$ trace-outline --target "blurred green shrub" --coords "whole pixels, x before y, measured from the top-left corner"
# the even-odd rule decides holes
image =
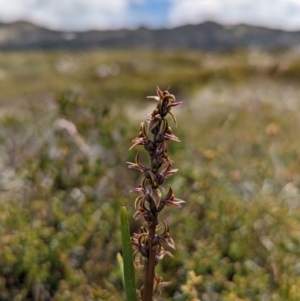
[[[172,279],[172,286],[165,291],[164,300],[189,301],[203,300],[256,301],[299,300],[299,276],[300,164],[298,131],[299,125],[299,91],[296,73],[298,64],[296,59],[285,69],[279,68],[286,58],[286,54],[265,54],[268,64],[262,67],[248,62],[249,54],[245,52],[222,54],[137,52],[114,52],[110,54],[96,51],[91,53],[71,53],[76,68],[63,72],[55,65],[65,54],[60,52],[54,53],[1,54],[0,59],[9,76],[0,82],[2,111],[0,120],[0,300],[7,301],[28,300],[32,301],[60,300],[123,300],[122,283],[115,256],[121,249],[119,226],[119,209],[121,204],[133,202],[135,197],[128,193],[135,180],[138,185],[139,176],[128,172],[124,162],[133,160],[134,153],[128,152],[128,138],[135,136],[135,124],[130,124],[136,113],[144,108],[147,115],[147,100],[143,100],[157,83],[163,88],[171,84],[171,90],[185,101],[178,117],[178,136],[182,137],[182,143],[170,146],[169,152],[174,160],[182,163],[182,167],[172,185],[187,203],[180,212],[172,212],[168,219],[177,250],[172,260],[164,260],[158,271],[165,279]],[[110,66],[114,63],[120,67],[118,75],[99,76],[99,65]],[[26,71],[32,64],[36,66],[25,81]],[[136,55],[140,57],[140,64],[132,59]],[[132,222],[132,231],[140,226]],[[19,70],[14,62],[17,58],[19,63]]]

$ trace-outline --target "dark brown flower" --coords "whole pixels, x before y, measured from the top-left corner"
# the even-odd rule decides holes
[[[137,137],[132,140],[132,141],[134,144],[130,147],[129,151],[130,150],[137,145],[146,145],[149,141],[148,137],[146,133],[144,122],[141,122],[140,129],[140,131]]]
[[[164,126],[162,132],[162,139],[167,140],[171,140],[176,142],[180,142],[180,141],[172,132],[171,126],[170,128],[168,125],[167,119],[166,121],[165,119]]]
[[[133,169],[140,170],[138,171],[144,172],[150,169],[148,168],[141,163],[139,159],[139,153],[137,153],[135,159],[135,163],[129,162],[125,162],[128,164],[128,168]]]
[[[173,191],[171,186],[169,184],[169,190],[167,194],[161,201],[167,206],[171,206],[179,208],[183,207],[180,205],[186,202],[185,201],[180,199],[175,198],[174,195]]]
[[[164,222],[158,225],[157,230],[163,225],[164,225],[164,231],[161,235],[157,236],[159,237],[159,241],[165,244],[174,249],[175,249],[175,244],[169,233],[169,227],[165,219]]]

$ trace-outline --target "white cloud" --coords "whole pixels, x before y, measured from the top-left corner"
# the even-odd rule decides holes
[[[79,29],[96,28],[109,28],[126,26],[126,12],[130,1],[120,0],[54,0],[50,1],[34,0],[0,0],[0,20],[3,21],[26,20],[45,25],[51,28]]]
[[[169,16],[169,21],[171,26],[176,26],[188,23],[198,23],[209,20],[212,20],[227,24],[245,23],[254,24],[265,26],[270,26],[275,28],[294,29],[300,29],[300,0],[262,0],[258,1],[250,0],[170,0],[172,3],[172,7]]]
[[[145,25],[151,27],[156,27],[158,23],[168,27],[181,25],[189,23],[199,23],[204,21],[211,20],[227,24],[246,23],[288,29],[296,29],[300,30],[300,0],[180,0],[70,0],[0,0],[0,21],[26,20],[55,29],[75,30],[98,29],[112,29],[124,27],[131,28],[140,25]],[[160,5],[165,9],[159,10]],[[144,8],[139,12],[139,7]]]

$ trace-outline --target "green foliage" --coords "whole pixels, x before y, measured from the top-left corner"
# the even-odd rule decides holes
[[[130,229],[136,232],[140,225],[130,219],[134,211],[134,195],[129,193],[133,183],[139,184],[140,175],[128,172],[125,162],[134,160],[135,152],[128,152],[131,137],[136,137],[136,124],[150,112],[146,96],[152,94],[157,84],[164,90],[171,84],[170,92],[184,102],[176,117],[179,125],[176,132],[183,142],[169,146],[170,157],[181,166],[176,177],[168,179],[176,195],[187,202],[180,211],[168,210],[162,214],[161,221],[167,217],[172,237],[177,245],[172,259],[164,258],[157,272],[165,279],[172,280],[172,285],[164,290],[163,300],[185,301],[189,300],[256,301],[299,300],[300,198],[299,107],[298,58],[291,53],[278,53],[242,52],[219,54],[176,52],[127,51],[111,52],[96,51],[71,53],[66,52],[0,53],[1,74],[0,159],[0,299],[4,301],[17,300],[72,300],[76,301],[97,300],[121,301],[123,289],[121,276],[115,257],[121,250],[119,211],[120,205],[125,203],[129,211]]]
[[[126,296],[127,301],[133,301],[137,300],[136,295],[135,272],[134,273],[133,256],[129,227],[127,212],[125,205],[123,205],[120,210],[121,228],[122,243],[123,257],[123,263],[124,281]]]

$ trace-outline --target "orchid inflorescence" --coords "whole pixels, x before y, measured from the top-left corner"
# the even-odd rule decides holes
[[[168,191],[163,197],[161,190],[165,179],[176,173],[179,169],[172,169],[172,161],[168,155],[167,141],[172,141],[179,142],[180,140],[173,134],[166,118],[169,113],[177,127],[176,117],[171,112],[171,108],[180,106],[181,102],[175,102],[175,96],[166,91],[161,91],[157,86],[157,96],[152,96],[146,97],[157,100],[157,105],[153,112],[149,114],[148,125],[147,130],[144,121],[140,126],[140,131],[137,137],[132,140],[133,144],[130,149],[139,145],[143,145],[150,158],[151,165],[149,168],[141,162],[139,153],[136,154],[135,163],[127,162],[130,169],[135,169],[143,173],[143,178],[141,184],[130,191],[141,193],[135,200],[135,207],[136,211],[133,217],[137,220],[142,218],[146,221],[140,229],[140,233],[134,233],[131,239],[132,246],[134,250],[134,263],[136,267],[145,269],[145,281],[138,294],[139,299],[143,301],[152,301],[154,296],[158,296],[161,292],[161,288],[168,285],[171,282],[163,282],[162,278],[155,273],[155,266],[165,255],[172,256],[172,254],[163,247],[167,246],[175,250],[175,244],[169,233],[169,227],[167,221],[159,222],[159,215],[165,206],[171,206],[179,208],[184,201],[180,199],[175,198],[172,187],[169,185]]]

